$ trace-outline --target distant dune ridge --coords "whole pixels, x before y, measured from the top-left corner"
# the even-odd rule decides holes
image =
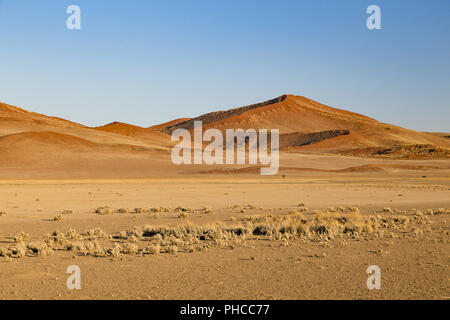
[[[20,171],[23,176],[38,170],[39,176],[52,175],[68,175],[78,172],[87,177],[91,173],[108,172],[107,176],[121,175],[138,177],[143,173],[150,174],[166,174],[179,172],[184,169],[172,165],[170,159],[170,151],[175,142],[171,141],[170,133],[179,128],[193,129],[194,121],[202,121],[204,130],[214,128],[224,131],[228,129],[280,129],[281,161],[294,153],[344,154],[348,156],[396,159],[450,159],[450,133],[431,133],[419,132],[388,124],[383,123],[363,115],[327,106],[304,97],[289,95],[284,95],[264,102],[238,108],[208,113],[194,118],[182,118],[146,128],[120,122],[114,122],[103,126],[92,128],[60,118],[43,115],[5,104],[0,103],[0,154],[0,176],[13,176]],[[200,169],[212,171],[216,169],[209,167]]]

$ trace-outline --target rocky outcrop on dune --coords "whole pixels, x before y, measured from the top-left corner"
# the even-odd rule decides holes
[[[326,130],[328,131],[314,132],[305,134],[296,132],[292,133],[284,134],[280,136],[280,147],[291,146],[302,146],[314,144],[320,142],[324,140],[329,139],[336,137],[350,134],[350,130]]]
[[[150,129],[157,130],[161,130],[170,127],[175,126],[179,124],[184,123],[192,119],[193,118],[180,118],[178,119],[177,119],[160,124],[149,127]]]
[[[238,108],[233,109],[225,111],[220,111],[208,113],[192,119],[179,123],[172,125],[170,125],[160,128],[163,132],[170,134],[174,131],[179,128],[183,128],[189,130],[194,129],[194,121],[202,121],[202,125],[207,125],[218,121],[237,116],[253,109],[261,108],[267,106],[286,100],[286,95],[260,103]]]

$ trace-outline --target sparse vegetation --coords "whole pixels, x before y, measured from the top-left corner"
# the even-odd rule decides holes
[[[281,246],[289,246],[296,240],[325,243],[334,239],[365,239],[369,237],[381,237],[390,238],[396,233],[404,235],[408,234],[415,237],[420,237],[430,230],[428,217],[419,214],[417,209],[410,210],[408,215],[402,215],[392,210],[383,210],[383,214],[368,214],[362,215],[356,207],[343,207],[329,208],[325,211],[315,210],[311,213],[297,211],[291,211],[286,214],[256,214],[233,219],[227,223],[221,222],[202,226],[189,223],[175,226],[137,226],[127,231],[121,231],[111,235],[99,228],[90,229],[83,233],[79,233],[72,228],[66,233],[55,231],[50,234],[44,234],[41,241],[28,242],[30,236],[23,231],[13,238],[16,244],[6,248],[0,248],[0,256],[9,258],[38,257],[44,257],[52,254],[56,250],[65,250],[83,256],[120,258],[125,255],[137,256],[159,254],[160,252],[174,254],[181,252],[204,251],[212,247],[230,249],[244,245],[247,241],[270,240]],[[427,210],[433,214],[448,214],[450,210],[442,208]],[[179,216],[187,216],[187,210],[179,212]]]

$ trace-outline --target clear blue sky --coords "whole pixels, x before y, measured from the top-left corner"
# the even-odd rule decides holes
[[[361,113],[383,121],[419,130],[450,131],[450,0],[417,1],[381,0],[310,1],[292,0],[192,0],[188,1],[116,0],[0,0],[0,101],[46,114],[59,116],[88,125],[102,125],[116,120],[146,126],[181,117],[194,116],[207,112],[259,102],[286,93],[306,96],[323,103]],[[366,27],[366,9],[371,3],[381,6],[382,30],[369,31]],[[69,31],[66,27],[66,7],[74,3],[81,7],[82,30]]]

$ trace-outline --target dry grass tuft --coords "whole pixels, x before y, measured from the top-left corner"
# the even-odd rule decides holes
[[[127,208],[120,208],[116,210],[115,209],[115,213],[128,213],[132,211],[131,209]]]
[[[87,240],[108,240],[113,238],[111,237],[113,236],[109,235],[100,228],[94,228],[94,229],[87,230],[85,234],[87,238]]]
[[[27,247],[31,252],[33,254],[40,257],[52,255],[54,251],[52,250],[54,249],[50,248],[46,242],[35,242],[27,245]]]
[[[113,212],[113,211],[109,206],[105,206],[103,207],[98,207],[95,211],[95,213],[103,215],[112,214]]]
[[[189,218],[189,213],[187,212],[180,212],[177,217],[180,218]]]
[[[147,213],[151,210],[148,208],[135,208],[134,211],[134,213],[138,213],[136,214],[143,213]]]
[[[27,234],[23,231],[22,231],[13,238],[15,243],[22,243],[29,239],[29,234]]]

